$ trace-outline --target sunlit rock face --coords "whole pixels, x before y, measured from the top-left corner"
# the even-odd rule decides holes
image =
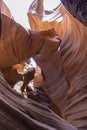
[[[86,104],[87,100],[87,62],[86,58],[87,56],[87,28],[82,24],[75,18],[61,5],[61,11],[59,8],[59,12],[61,13],[63,17],[62,21],[58,22],[57,18],[51,21],[43,21],[43,17],[40,17],[38,13],[33,13],[33,11],[31,10],[28,11],[29,22],[31,26],[32,29],[37,30],[46,30],[52,27],[54,27],[58,34],[60,35],[61,39],[60,49],[51,55],[44,56],[40,55],[38,55],[35,59],[38,64],[41,68],[43,72],[45,78],[43,87],[46,92],[54,103],[56,104],[58,108],[60,108],[63,118],[64,118],[69,122],[77,127],[83,128],[87,128],[87,108],[86,110],[87,106]],[[31,8],[32,9],[32,5]]]
[[[33,1],[30,6],[27,14],[28,16],[28,18],[31,29],[36,30],[47,30],[51,28],[55,28],[55,30],[59,28],[54,27],[56,26],[56,21],[58,21],[60,23],[63,19],[65,17],[65,13],[64,12],[63,7],[62,7],[60,2],[55,0],[55,2],[53,2],[52,3],[50,8],[52,9],[47,8],[50,7],[46,5],[48,5],[48,2],[45,0],[40,2],[40,0],[36,0],[38,1]],[[56,8],[54,8],[55,6],[55,4],[53,3],[56,3]],[[59,35],[61,34],[59,33],[58,33]],[[41,7],[43,8],[39,8],[40,7]],[[42,10],[43,9],[43,12]]]
[[[7,16],[11,18],[12,16],[12,15],[9,9],[6,4],[5,4],[3,0],[0,0],[0,2],[1,12]]]

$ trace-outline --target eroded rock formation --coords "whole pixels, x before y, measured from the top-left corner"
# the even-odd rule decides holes
[[[79,128],[86,129],[87,129],[87,106],[86,104],[87,100],[87,96],[86,92],[87,88],[87,63],[86,59],[87,55],[87,28],[75,18],[61,5],[60,5],[62,9],[60,12],[61,14],[65,14],[63,19],[61,22],[57,22],[57,20],[51,21],[53,22],[47,21],[43,21],[42,19],[37,12],[37,11],[33,13],[33,9],[28,11],[29,21],[30,24],[32,29],[37,30],[46,30],[52,27],[54,27],[58,34],[61,38],[60,50],[55,52],[54,54],[45,56],[39,55],[35,58],[36,61],[41,68],[45,77],[43,88],[52,101],[56,104],[58,108],[60,108],[62,115],[62,117],[70,123]],[[41,16],[45,17],[43,14]],[[63,9],[63,13],[61,12]],[[38,25],[37,23],[38,20]]]

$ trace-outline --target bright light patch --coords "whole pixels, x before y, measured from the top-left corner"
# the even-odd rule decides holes
[[[37,65],[33,58],[30,58],[30,60],[33,66],[36,68]]]
[[[6,4],[10,10],[12,14],[13,18],[14,16],[15,21],[22,25],[24,27],[28,29],[29,28],[30,28],[28,21],[27,12],[30,5],[33,0],[3,0]],[[58,5],[59,3],[60,5],[60,0],[44,0],[44,5],[45,9],[50,10],[51,10],[57,7]]]
[[[44,6],[45,10],[53,10],[55,8],[61,3],[60,0],[44,0]]]
[[[27,13],[29,6],[32,1],[33,0],[3,0],[6,4],[10,10],[12,14],[13,18],[14,16],[15,21],[22,25],[23,27],[28,28],[29,28],[28,20]]]
[[[55,21],[60,22],[65,18],[62,16]]]

